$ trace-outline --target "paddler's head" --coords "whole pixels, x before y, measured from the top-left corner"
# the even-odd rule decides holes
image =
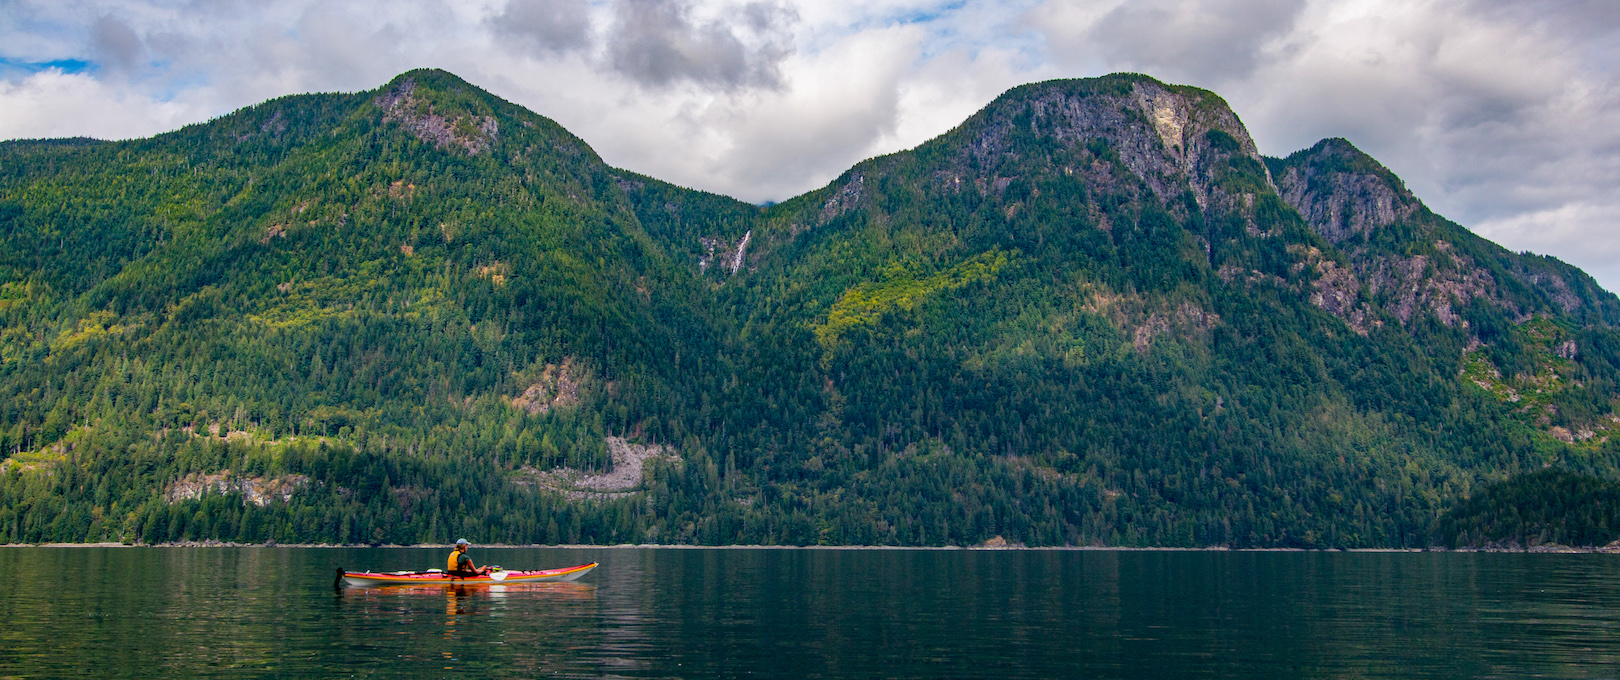
[[[456,540],[455,548],[457,551],[464,552],[470,548],[470,542],[464,538]]]

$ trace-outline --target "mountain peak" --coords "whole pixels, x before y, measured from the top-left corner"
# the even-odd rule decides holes
[[[1190,86],[1168,84],[1146,75],[1133,73],[1117,73],[1095,78],[1054,80],[1035,83],[1010,90],[1001,98],[1011,100],[1067,98],[1078,99],[1096,97],[1113,101],[1146,118],[1166,149],[1182,155],[1190,151],[1189,146],[1196,144],[1198,133],[1218,129],[1230,135],[1239,142],[1241,153],[1258,154],[1247,131],[1226,102],[1213,92]]]
[[[436,68],[419,68],[403,72],[392,79],[380,89],[393,89],[407,82],[428,86],[451,89],[456,88],[470,88],[490,97],[494,96],[478,88],[451,72]]]
[[[1272,187],[1257,149],[1247,130],[1225,101],[1210,91],[1188,86],[1169,85],[1142,74],[1120,73],[1094,78],[1044,81],[1010,89],[946,139],[963,134],[981,162],[1006,151],[1011,135],[1026,132],[1068,145],[1084,145],[1098,140],[1107,146],[1131,173],[1141,178],[1162,200],[1173,201],[1189,189],[1200,207],[1229,209],[1248,202],[1242,195],[1271,192]]]
[[[414,71],[393,79],[372,102],[383,111],[383,121],[397,122],[417,138],[440,149],[455,147],[474,157],[487,149],[500,138],[500,127],[491,101],[492,96],[442,71]]]
[[[523,154],[556,152],[564,156],[586,160],[590,165],[599,166],[602,161],[586,143],[551,120],[493,94],[447,71],[426,68],[404,72],[376,90],[364,94],[381,114],[380,123],[397,125],[421,141],[442,151],[470,156],[490,155],[500,145],[509,141],[515,149],[524,149]]]
[[[1281,196],[1303,216],[1315,231],[1331,242],[1338,243],[1352,236],[1363,236],[1411,216],[1420,209],[1421,204],[1396,175],[1343,138],[1329,138],[1280,160],[1267,161]]]

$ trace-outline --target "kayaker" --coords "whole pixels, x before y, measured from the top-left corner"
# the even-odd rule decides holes
[[[471,577],[488,573],[488,568],[480,569],[475,566],[470,557],[465,554],[470,548],[470,542],[464,538],[456,540],[455,548],[448,557],[446,573],[451,576],[460,577]]]

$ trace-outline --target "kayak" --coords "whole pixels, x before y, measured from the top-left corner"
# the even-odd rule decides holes
[[[370,572],[352,572],[340,570],[339,581],[348,585],[360,587],[400,585],[431,585],[436,584],[461,586],[570,581],[574,581],[596,567],[598,562],[570,567],[536,571],[506,570],[493,571],[489,574],[465,577],[448,574],[438,568],[420,571]]]

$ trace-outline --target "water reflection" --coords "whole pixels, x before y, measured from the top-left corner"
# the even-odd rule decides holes
[[[576,653],[580,648],[589,649],[600,635],[597,624],[601,616],[595,583],[566,582],[491,585],[485,586],[444,583],[345,589],[338,591],[339,615],[335,617],[354,626],[351,635],[371,639],[376,649],[398,648],[390,673],[405,668],[427,671],[475,672],[482,675],[573,674],[592,671],[589,655]]]
[[[0,549],[0,605],[9,615],[0,632],[0,676],[96,676],[437,677],[452,673],[480,677],[868,677],[1147,678],[1190,675],[1224,677],[1614,677],[1620,662],[1620,560],[1603,555],[1342,554],[894,551],[485,549],[489,560],[538,568],[600,561],[601,566],[579,582],[468,586],[455,583],[331,590],[331,570],[340,565],[388,571],[437,563],[438,551],[402,549],[27,549]]]

